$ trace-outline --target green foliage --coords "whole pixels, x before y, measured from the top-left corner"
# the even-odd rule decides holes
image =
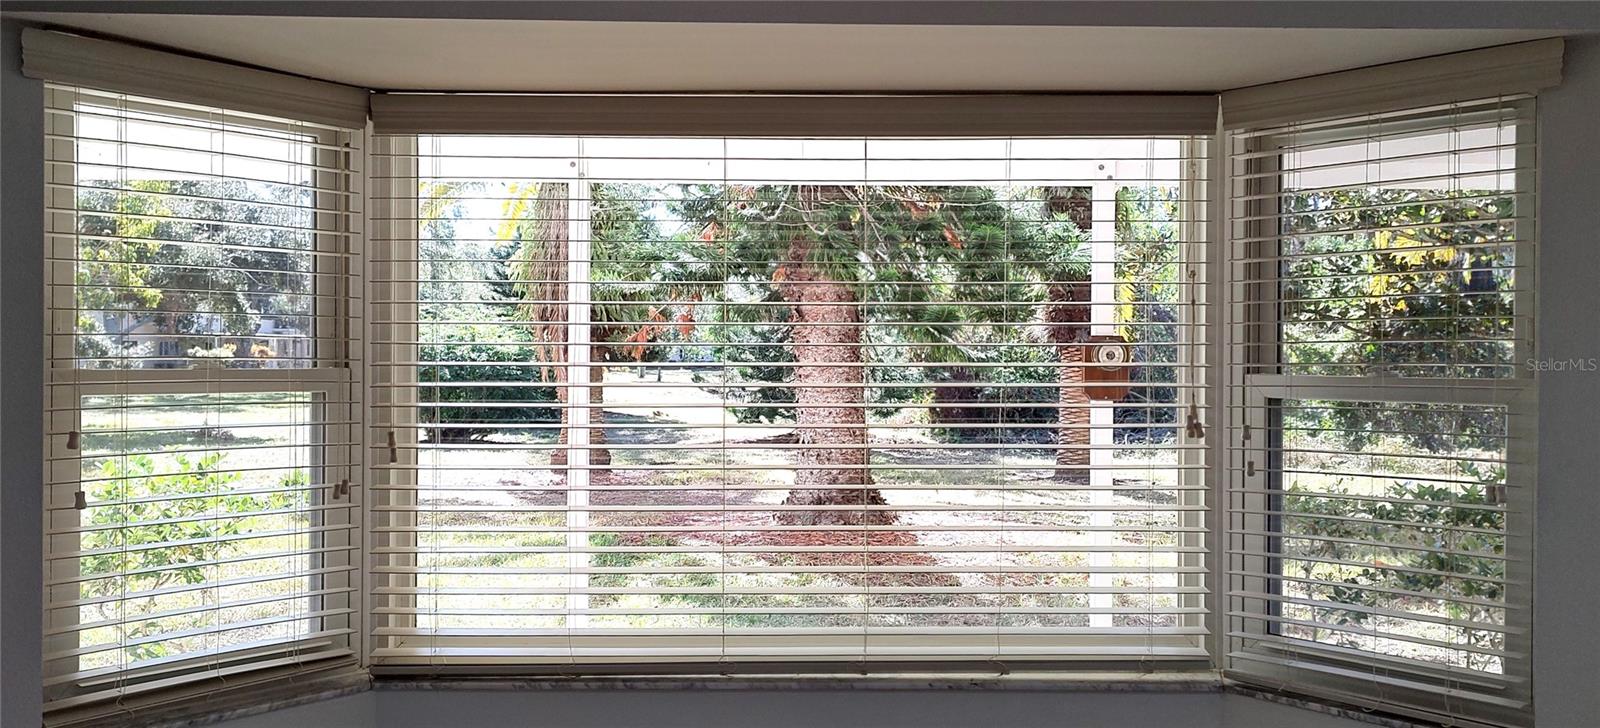
[[[137,180],[122,182],[85,180],[76,200],[79,216],[75,279],[78,302],[78,353],[92,366],[117,366],[115,356],[153,357],[151,342],[122,333],[147,323],[174,339],[173,359],[156,365],[178,365],[187,350],[220,348],[219,338],[234,345],[235,356],[259,358],[277,354],[275,341],[251,338],[263,317],[275,317],[309,331],[312,299],[294,294],[310,292],[311,258],[304,235],[275,226],[306,226],[305,190],[291,186],[226,180]]]
[[[211,452],[192,458],[180,452],[160,461],[146,454],[106,458],[93,474],[87,497],[97,505],[88,510],[80,548],[94,553],[79,558],[82,598],[113,597],[176,586],[204,584],[216,570],[203,564],[261,548],[234,537],[251,533],[266,515],[239,516],[288,510],[305,503],[306,493],[291,489],[310,480],[303,470],[292,471],[279,482],[284,492],[232,494],[242,475],[224,467],[225,452]],[[137,618],[172,606],[159,595],[118,599],[98,604],[104,618],[126,619],[122,634],[127,642],[205,623],[206,614],[194,614],[179,620]],[[172,648],[167,640],[128,645],[121,651],[130,662],[166,656]],[[172,544],[154,548],[140,548],[164,543]]]
[[[709,315],[698,303],[720,291],[723,283],[712,277],[713,261],[691,254],[680,241],[666,238],[651,213],[662,203],[659,189],[648,185],[612,183],[590,185],[592,250],[591,255],[592,340],[603,345],[595,347],[598,360],[612,362],[637,361],[657,362],[667,360],[672,349],[689,342],[698,316]]]
[[[1504,467],[1484,467],[1473,461],[1460,461],[1456,467],[1476,482],[1448,483],[1396,478],[1380,497],[1353,497],[1338,484],[1315,493],[1296,486],[1282,496],[1283,530],[1293,545],[1284,549],[1284,568],[1298,567],[1301,578],[1335,582],[1330,585],[1305,582],[1301,588],[1323,604],[1308,607],[1313,619],[1330,624],[1390,630],[1394,619],[1377,616],[1372,609],[1444,616],[1463,623],[1500,624],[1504,621],[1503,592],[1505,541],[1506,513],[1497,494],[1504,485]],[[1466,644],[1498,649],[1504,646],[1501,632],[1461,627],[1456,631]],[[1312,559],[1335,560],[1373,564],[1369,566],[1335,565]],[[1353,633],[1332,632],[1331,639],[1362,639]],[[1468,658],[1487,666],[1492,657],[1472,655]],[[1404,593],[1439,595],[1415,598]],[[1355,544],[1359,540],[1383,545]]]
[[[1509,376],[1514,287],[1515,200],[1486,191],[1369,188],[1284,196],[1284,255],[1296,256],[1285,263],[1284,308],[1285,355],[1299,373],[1489,378]],[[1377,232],[1346,232],[1368,228]]]
[[[461,403],[457,406],[425,408],[422,424],[426,438],[437,441],[481,440],[518,429],[508,425],[559,422],[557,381],[566,331],[565,295],[568,191],[562,183],[512,183],[494,194],[504,196],[494,242],[486,249],[457,239],[457,227],[466,210],[460,199],[482,185],[434,184],[423,189],[425,217],[421,295],[421,335],[419,381],[439,385],[423,387],[423,403]],[[657,189],[643,185],[597,184],[590,186],[591,257],[590,278],[592,354],[597,362],[660,361],[667,359],[671,342],[687,342],[695,322],[695,301],[711,288],[707,264],[684,253],[682,243],[665,239],[651,213]]]
[[[733,369],[735,387],[729,394],[730,398],[743,404],[729,409],[739,423],[794,422],[795,389],[785,386],[763,386],[774,384],[791,384],[794,380],[794,367],[781,365],[794,363],[795,359],[788,345],[788,328],[761,326],[734,332],[733,337],[745,336],[744,345],[712,347],[716,356],[738,357],[744,364]],[[713,384],[698,376],[702,382]]]
[[[1513,375],[1516,214],[1515,198],[1495,191],[1360,188],[1287,195],[1283,197],[1284,277],[1282,314],[1283,356],[1290,373],[1334,375],[1471,378],[1499,378]],[[1345,446],[1354,450],[1371,444],[1381,431],[1399,432],[1409,446],[1425,450],[1448,448],[1464,438],[1490,440],[1503,434],[1503,419],[1491,411],[1461,412],[1448,436],[1405,412],[1381,403],[1356,403],[1325,413],[1326,426],[1345,433]]]
[[[1115,266],[1118,283],[1116,290],[1117,320],[1123,323],[1120,333],[1132,344],[1132,361],[1144,364],[1129,373],[1134,384],[1123,402],[1142,406],[1114,408],[1113,417],[1117,425],[1145,425],[1117,428],[1112,435],[1118,443],[1147,444],[1169,441],[1176,438],[1177,406],[1149,406],[1178,404],[1178,393],[1175,387],[1180,355],[1178,322],[1184,289],[1179,273],[1179,205],[1181,192],[1177,187],[1118,188],[1116,195],[1117,258]]]
[[[1086,235],[1065,212],[1052,211],[1036,191],[969,186],[759,186],[681,185],[670,211],[688,222],[693,253],[713,268],[707,280],[728,282],[729,304],[717,313],[726,344],[712,342],[713,356],[741,363],[733,371],[739,405],[732,414],[744,423],[792,420],[795,391],[786,385],[793,382],[793,355],[784,284],[796,276],[843,282],[853,289],[869,329],[863,347],[870,399],[876,416],[887,416],[902,402],[940,400],[931,411],[936,422],[1048,422],[1055,398],[1053,356],[1048,349],[1015,346],[1032,338],[1036,315],[1054,284],[1087,279]],[[1009,389],[992,385],[1036,381],[1038,389]],[[967,365],[1011,362],[1018,368]],[[974,301],[1010,303],[1006,305],[964,305]],[[984,406],[1015,401],[1017,408]],[[975,434],[964,428],[949,433]]]
[[[457,240],[457,223],[467,212],[460,198],[479,191],[479,185],[464,183],[429,183],[422,191],[423,221],[419,294],[419,337],[424,343],[418,345],[419,416],[423,437],[432,442],[482,441],[498,433],[515,430],[505,426],[557,422],[559,415],[553,369],[539,364],[539,336],[516,316],[526,285],[517,276],[525,231],[514,223],[540,220],[540,210],[529,201],[538,199],[539,185],[517,186],[504,204],[508,215],[515,215],[502,230],[505,236],[487,248]]]
[[[482,441],[510,424],[552,423],[560,420],[552,372],[546,367],[529,366],[536,361],[532,345],[506,345],[501,339],[508,329],[490,324],[463,324],[447,326],[437,341],[419,346],[420,361],[433,362],[417,367],[419,387],[419,424],[429,442]],[[456,406],[428,406],[461,403]]]

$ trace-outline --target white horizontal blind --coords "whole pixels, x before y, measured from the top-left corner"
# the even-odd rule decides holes
[[[1095,661],[1099,663],[1206,662],[1205,466],[1204,261],[1206,139],[1200,138],[850,139],[390,136],[374,140],[372,305],[372,662],[377,671],[502,670],[855,670],[877,665]],[[1092,336],[1127,342],[1120,361],[1092,368],[1081,357]],[[1084,382],[1094,371],[1128,380],[1115,399],[1090,398]]]
[[[352,661],[360,607],[358,537],[360,348],[349,341],[359,317],[356,259],[361,255],[360,133],[237,112],[53,85],[47,87],[47,284],[49,317],[45,692],[48,721],[61,724],[210,690]]]
[[[1234,674],[1275,686],[1434,718],[1502,724],[1529,723],[1530,546],[1534,457],[1532,338],[1536,149],[1531,98],[1496,99],[1244,130],[1230,135],[1232,211],[1228,396],[1230,421],[1226,529],[1228,667]]]

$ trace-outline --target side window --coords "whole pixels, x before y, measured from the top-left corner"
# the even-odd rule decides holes
[[[1233,443],[1239,485],[1230,494],[1233,631],[1243,669],[1367,690],[1377,680],[1424,709],[1468,705],[1486,715],[1513,714],[1527,703],[1528,515],[1532,507],[1532,374],[1520,366],[1532,349],[1531,259],[1534,223],[1532,101],[1501,100],[1322,122],[1256,133],[1235,141],[1235,172],[1243,172],[1242,198],[1251,201],[1236,232],[1234,310],[1249,322],[1236,338],[1235,402],[1244,422]]]
[[[351,483],[359,479],[357,367],[348,344],[358,207],[352,184],[355,137],[349,132],[283,120],[52,85],[47,120],[50,477],[48,491],[46,710],[86,709],[106,700],[134,700],[145,690],[264,669],[287,670],[351,654],[358,586]]]

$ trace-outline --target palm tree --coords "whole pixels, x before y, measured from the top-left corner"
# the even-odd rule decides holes
[[[656,223],[646,213],[653,189],[642,185],[598,184],[590,185],[590,341],[593,366],[589,367],[590,431],[589,465],[611,465],[604,424],[604,376],[606,365],[651,358],[655,353],[651,345],[692,321],[693,302],[705,290],[705,276],[673,259],[674,247],[663,239]],[[522,185],[506,204],[500,238],[519,241],[512,266],[514,289],[522,301],[517,316],[534,327],[535,355],[550,368],[561,403],[568,402],[567,362],[567,287],[569,199],[566,183]],[[568,409],[563,407],[558,446],[568,443]],[[551,465],[565,466],[568,451],[559,447],[551,452]]]
[[[1085,242],[1092,225],[1091,204],[1087,188],[1052,187],[1043,189],[1044,204],[1040,206],[1038,228],[1029,235],[1019,236],[1015,244],[1024,268],[1024,274],[1044,287],[1045,300],[1041,310],[1041,337],[1056,351],[1058,380],[1056,478],[1086,482],[1090,460],[1090,400],[1085,387],[1084,344],[1089,339],[1091,317],[1089,271]]]

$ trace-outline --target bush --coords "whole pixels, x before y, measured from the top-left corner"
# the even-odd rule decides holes
[[[479,329],[487,327],[463,326],[447,336],[454,341],[419,346],[420,361],[429,363],[418,367],[419,399],[424,406],[419,409],[419,424],[424,430],[425,439],[432,442],[481,441],[494,434],[514,429],[505,425],[560,422],[557,392],[550,367],[540,366],[532,344],[511,345],[479,343],[472,341]],[[484,332],[487,338],[495,332]]]
[[[106,459],[100,466],[87,495],[96,505],[88,510],[87,527],[105,527],[82,534],[81,549],[108,552],[86,555],[79,561],[82,598],[113,597],[172,586],[202,584],[208,579],[205,563],[252,550],[249,540],[219,540],[252,532],[253,519],[217,516],[293,509],[307,495],[301,491],[227,496],[243,476],[222,466],[226,453],[214,452],[192,459],[182,454],[173,454],[171,462],[158,462],[147,454]],[[99,619],[125,619],[122,635],[126,641],[184,629],[185,625],[170,618],[141,621],[135,615],[171,609],[171,597],[117,598],[91,607],[100,611]],[[164,657],[173,649],[168,640],[129,645],[121,650],[125,660],[136,661]],[[283,477],[279,485],[288,488],[308,482],[306,472],[296,469]],[[199,612],[187,618],[196,626],[204,626],[210,615]],[[148,549],[133,548],[160,543],[175,545]],[[139,500],[161,495],[169,500]]]

